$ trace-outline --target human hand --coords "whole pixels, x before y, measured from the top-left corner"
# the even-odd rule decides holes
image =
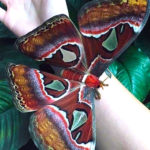
[[[68,15],[68,12],[66,2],[65,0],[41,0],[0,0],[7,8],[6,12],[4,9],[0,8],[0,21],[4,23],[12,32],[18,36],[21,36],[29,32],[41,24],[46,20],[55,15],[63,13],[64,14]],[[58,4],[59,2],[59,6]]]

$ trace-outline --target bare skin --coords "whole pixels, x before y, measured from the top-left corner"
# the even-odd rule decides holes
[[[107,79],[104,83],[109,85],[103,88],[105,89],[99,89],[101,94],[101,101],[95,101],[96,113],[97,138],[97,150],[101,149],[102,150],[150,150],[150,141],[149,143],[150,135],[150,111],[141,103],[126,89],[122,85],[115,77],[110,78],[112,79]],[[0,0],[4,4],[7,6],[7,11],[0,8],[0,20],[13,32],[18,36],[21,36],[29,32],[44,22],[44,21],[53,16],[62,13],[68,15],[67,7],[65,0],[5,0]],[[101,78],[102,81],[108,77],[104,73]],[[58,9],[58,2],[60,7]]]
[[[18,36],[21,36],[27,33],[32,30],[38,26],[46,20],[55,15],[63,13],[64,14],[68,15],[68,12],[65,0],[42,0],[0,0],[7,8],[7,11],[3,10],[5,9],[0,8],[0,21],[4,23],[12,32]],[[55,5],[58,4],[59,2],[59,5]]]
[[[149,143],[150,135],[150,111],[140,102],[117,80],[113,75],[112,78],[108,78],[104,83],[109,85],[104,87],[104,89],[98,89],[101,94],[101,100],[99,101],[95,101],[96,122],[97,130],[97,146],[96,150],[146,150],[150,150],[150,141]],[[102,81],[108,77],[104,73],[100,78]]]

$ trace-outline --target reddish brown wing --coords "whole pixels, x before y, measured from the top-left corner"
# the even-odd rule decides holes
[[[73,92],[69,93],[68,96],[67,96],[59,101],[55,102],[51,105],[48,105],[41,109],[35,113],[33,115],[30,122],[30,132],[32,136],[32,138],[38,147],[42,149],[46,149],[51,148],[59,150],[59,149],[74,150],[95,150],[95,123],[92,112],[93,108],[92,107],[91,101],[88,100],[89,97],[85,97],[81,96],[86,94],[84,87],[83,89],[77,89]],[[92,98],[91,96],[90,99]]]
[[[54,75],[35,69],[22,65],[18,65],[10,64],[8,68],[8,75],[10,79],[11,86],[14,94],[14,102],[17,108],[18,109],[23,112],[34,111],[46,105],[50,104],[67,96],[70,92],[75,90],[78,87],[80,87],[80,83],[67,80],[68,79],[63,79]]]
[[[149,9],[147,8],[148,4],[148,0],[126,0],[128,1],[120,0],[112,0],[108,1],[93,1],[88,3],[83,7],[79,13],[78,18],[79,25],[82,36],[84,46],[87,60],[87,64],[89,68],[88,72],[90,72],[95,75],[99,76],[115,58],[119,56],[131,43],[140,32],[142,29],[147,19],[148,19]]]
[[[85,56],[82,43],[80,36],[80,34],[76,28],[68,17],[64,15],[59,15],[53,17],[48,20],[43,24],[37,28],[26,35],[18,39],[16,43],[17,47],[25,54],[37,60],[41,61],[45,61],[53,65],[65,68],[76,68],[76,70],[85,72],[86,65],[84,57]]]
[[[13,90],[14,94],[14,102],[18,110],[23,111],[21,112],[38,111],[33,114],[30,124],[30,131],[33,139],[38,148],[43,149],[47,149],[51,148],[59,150],[60,148],[64,149],[77,150],[95,150],[95,122],[93,102],[94,102],[94,93],[90,89],[79,83],[74,81],[70,81],[45,72],[40,71],[23,65],[18,65],[10,64],[8,68],[8,73],[10,80],[11,86]]]

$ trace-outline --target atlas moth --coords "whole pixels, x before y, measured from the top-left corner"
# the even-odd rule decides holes
[[[95,150],[96,141],[96,133],[94,111],[94,100],[96,96],[96,89],[101,87],[102,83],[99,79],[100,75],[103,73],[110,63],[124,51],[141,31],[147,20],[150,6],[148,0],[110,0],[108,1],[91,1],[84,5],[79,12],[78,17],[79,31],[75,26],[70,19],[70,18],[62,14],[52,17],[37,28],[26,35],[19,38],[16,43],[18,49],[23,53],[36,60],[45,62],[49,64],[53,67],[55,74],[51,74],[43,71],[35,69],[22,65],[9,64],[8,69],[8,73],[13,93],[14,93],[14,103],[18,110],[25,112],[37,111],[31,116],[29,129],[32,139],[37,147],[42,150],[52,149],[57,150]]]

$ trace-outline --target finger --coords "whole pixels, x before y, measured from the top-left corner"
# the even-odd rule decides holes
[[[2,21],[3,22],[5,14],[6,14],[6,11],[4,9],[0,8],[0,21]]]

